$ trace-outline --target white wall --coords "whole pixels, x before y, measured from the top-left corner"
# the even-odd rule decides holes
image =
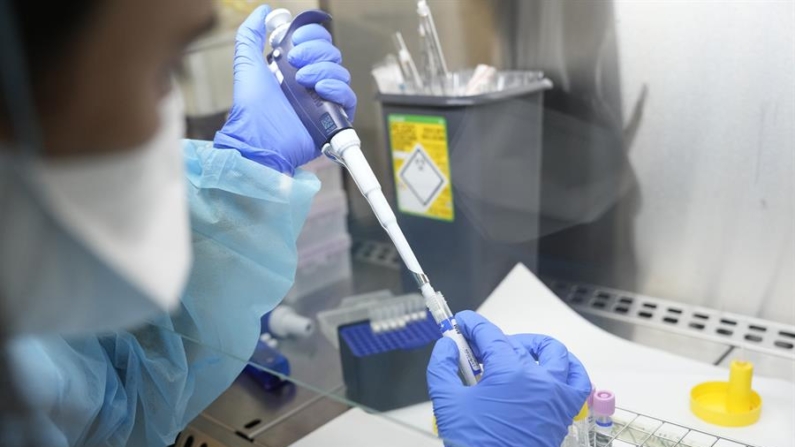
[[[617,1],[615,15],[624,111],[631,109],[644,84],[649,88],[642,123],[629,156],[639,182],[642,205],[635,221],[636,251],[639,262],[638,289],[650,294],[795,324],[795,104],[795,1],[653,1]]]

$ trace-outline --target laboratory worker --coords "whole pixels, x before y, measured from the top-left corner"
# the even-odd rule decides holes
[[[215,17],[211,0],[72,0],[47,4],[25,0],[0,0],[0,291],[0,446],[165,446],[173,443],[178,432],[232,383],[257,345],[261,316],[275,306],[291,287],[296,266],[296,239],[320,182],[299,167],[320,155],[263,59],[267,6],[258,7],[238,29],[233,67],[235,96],[228,120],[212,142],[183,140],[182,103],[172,88],[171,77],[187,45],[212,25]],[[590,390],[583,366],[557,341],[538,335],[507,335],[475,313],[462,312],[458,320],[486,369],[480,384],[464,388],[457,375],[457,349],[449,339],[438,341],[428,368],[428,385],[440,431],[449,445],[557,447]],[[297,81],[355,115],[356,99],[329,33],[319,25],[307,25],[296,31],[288,61],[298,68]]]

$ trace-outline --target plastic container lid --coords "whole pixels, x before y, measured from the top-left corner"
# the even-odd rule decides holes
[[[752,390],[751,385],[753,374],[753,363],[734,360],[730,366],[729,382],[704,382],[692,388],[690,395],[690,403],[691,411],[698,417],[706,422],[725,427],[740,427],[753,424],[758,421],[761,414],[762,400],[758,393]]]
[[[553,86],[552,82],[544,77],[535,82],[520,87],[476,95],[466,96],[441,96],[394,94],[378,93],[375,98],[384,104],[426,107],[456,107],[481,105],[543,92],[552,88]]]
[[[600,390],[595,392],[593,399],[593,405],[592,405],[594,413],[598,414],[612,416],[615,412],[615,396],[613,392],[604,390]]]

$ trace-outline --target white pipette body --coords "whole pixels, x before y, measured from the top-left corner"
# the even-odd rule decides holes
[[[461,332],[442,294],[434,290],[423,271],[415,255],[397,222],[397,218],[385,197],[378,181],[362,152],[360,140],[354,129],[346,129],[337,133],[323,151],[345,166],[363,195],[370,205],[376,217],[389,236],[406,266],[415,276],[428,308],[439,326],[443,336],[451,338],[458,346],[460,371],[467,385],[475,385],[482,371],[468,343]]]

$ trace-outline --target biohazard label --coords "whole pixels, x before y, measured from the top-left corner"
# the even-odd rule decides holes
[[[450,176],[446,122],[443,117],[391,114],[388,118],[393,165],[397,194],[398,207],[401,212],[446,221],[454,221],[454,209]]]

